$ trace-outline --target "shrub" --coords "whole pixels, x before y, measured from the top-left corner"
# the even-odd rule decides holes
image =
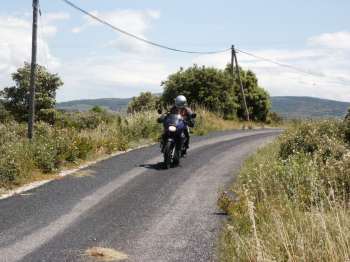
[[[29,63],[25,63],[23,67],[17,69],[17,71],[12,74],[12,78],[15,84],[14,86],[4,88],[0,93],[0,97],[2,97],[5,108],[19,121],[26,121],[28,118],[28,96],[30,81],[30,77],[31,67]],[[36,89],[36,104],[35,102],[36,112],[40,112],[41,109],[53,109],[55,105],[56,90],[63,85],[63,83],[58,75],[49,73],[45,67],[37,65],[37,71],[35,83]],[[40,113],[39,116],[39,120],[40,120]]]
[[[324,120],[325,121],[313,122],[304,122],[294,128],[288,130],[285,134],[281,142],[280,156],[284,159],[286,159],[291,155],[298,152],[302,152],[306,154],[312,154],[317,151],[320,154],[325,154],[326,158],[328,154],[332,154],[339,157],[339,152],[335,151],[344,144],[345,134],[345,128],[344,124],[340,121],[336,121]]]
[[[275,124],[279,125],[283,123],[283,117],[278,114],[279,113],[273,112],[269,112],[267,116],[267,118],[266,123],[269,124]]]
[[[162,83],[164,90],[162,97],[163,103],[167,105],[172,104],[176,96],[181,94],[186,96],[190,104],[197,104],[213,112],[221,114],[227,119],[245,118],[245,110],[242,102],[243,100],[239,82],[236,76],[232,77],[232,69],[230,63],[225,70],[221,70],[214,68],[195,65],[186,69],[181,68],[179,71],[169,76],[167,80]],[[248,110],[252,120],[261,121],[266,121],[267,115],[271,106],[270,102],[270,98],[267,92],[258,85],[258,79],[252,71],[240,69],[240,73],[245,92]]]
[[[94,110],[90,112],[74,112],[69,113],[51,109],[40,112],[47,117],[44,122],[36,122],[34,138],[30,143],[27,139],[27,125],[23,123],[11,122],[0,124],[0,187],[9,187],[33,179],[34,174],[49,173],[56,172],[67,163],[75,163],[101,154],[110,153],[119,150],[125,150],[141,140],[147,139],[157,141],[162,131],[162,126],[156,122],[158,115],[154,112],[141,112],[124,116],[102,110]],[[199,121],[198,126],[194,129],[195,133],[205,133],[209,131],[224,129],[230,129],[239,127],[238,123],[224,120],[214,114],[198,108]]]
[[[224,205],[231,218],[221,237],[221,261],[343,261],[348,258],[347,247],[350,240],[349,233],[350,222],[348,205],[350,198],[350,149],[344,138],[345,129],[342,121],[328,121],[307,122],[296,125],[290,129],[275,142],[260,150],[252,157],[246,161],[232,190],[237,197],[232,204]]]
[[[142,93],[137,97],[133,97],[133,99],[129,102],[127,110],[128,113],[135,113],[149,111],[153,111],[157,109],[160,105],[160,97],[156,95],[154,95],[150,92],[144,92],[146,93]]]

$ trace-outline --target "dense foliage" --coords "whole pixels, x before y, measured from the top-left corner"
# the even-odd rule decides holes
[[[26,139],[26,124],[10,121],[0,124],[0,192],[2,187],[9,187],[19,185],[35,179],[37,174],[51,174],[65,166],[89,159],[94,159],[98,156],[116,151],[123,150],[146,141],[157,141],[162,131],[162,126],[156,122],[158,115],[155,111],[135,113],[126,116],[110,112],[98,107],[94,107],[88,112],[66,112],[54,110],[46,122],[37,122],[35,130],[35,138],[31,143]],[[198,117],[195,128],[191,130],[194,134],[202,135],[210,131],[237,129],[242,127],[242,123],[231,121],[226,121],[216,115],[201,108],[197,108]]]
[[[6,122],[12,119],[13,118],[10,112],[6,110],[4,105],[2,101],[0,99],[0,122]]]
[[[3,103],[6,110],[18,121],[23,121],[27,120],[28,116],[30,79],[30,65],[26,62],[22,68],[18,68],[16,72],[12,74],[12,78],[15,83],[14,86],[4,88],[4,90],[0,91],[0,95],[3,99]],[[41,110],[52,109],[55,107],[55,103],[56,91],[63,83],[57,74],[52,74],[47,71],[45,67],[38,65],[37,68],[37,75],[35,83],[36,89],[36,110],[39,121],[42,114]]]
[[[159,96],[154,95],[150,92],[142,92],[139,96],[135,97],[134,96],[130,102],[129,101],[127,112],[129,113],[133,113],[145,111],[149,111],[156,110],[160,103],[160,99]]]
[[[246,71],[240,68],[240,74],[244,89],[245,93],[247,106],[248,108],[249,114],[252,120],[259,121],[266,121],[269,111],[271,107],[270,97],[268,93],[262,88],[258,84],[258,80],[256,76],[252,71],[248,70]],[[236,78],[236,74],[234,79],[235,85],[235,93],[238,98],[238,101],[243,101],[242,94],[239,86],[237,76]],[[237,112],[239,118],[244,118],[245,112],[242,103],[240,103],[240,106]],[[230,75],[231,67],[229,64],[226,69],[226,73]]]
[[[0,124],[0,187],[6,187],[15,185],[32,180],[36,173],[50,173],[57,170],[66,164],[71,163],[76,163],[87,158],[119,150],[124,150],[130,147],[131,143],[136,142],[142,139],[157,139],[161,127],[156,122],[156,114],[146,112],[141,114],[135,114],[129,117],[122,117],[116,114],[110,114],[103,111],[101,112],[92,111],[83,113],[64,113],[60,112],[53,124],[38,122],[35,129],[35,139],[31,142],[26,139],[26,125],[21,123],[11,122],[4,124]]]
[[[166,81],[161,84],[164,86],[164,92],[162,98],[166,104],[172,104],[177,95],[181,94],[187,97],[188,101],[192,104],[197,104],[203,106],[213,112],[221,113],[225,115],[225,117],[236,117],[239,106],[233,85],[230,76],[223,71],[214,68],[200,67],[196,65],[185,70],[181,68],[177,73],[170,75]]]
[[[349,257],[347,249],[350,238],[350,212],[348,205],[350,198],[350,142],[345,135],[350,123],[332,120],[334,121],[303,122],[296,125],[283,134],[277,141],[260,151],[246,162],[232,190],[237,197],[234,201],[228,193],[223,193],[219,202],[231,218],[222,236],[222,261],[346,261]]]
[[[242,102],[242,97],[239,85],[236,76],[233,80],[230,71],[230,64],[225,71],[213,68],[195,65],[187,69],[181,69],[176,73],[169,76],[167,80],[162,83],[164,90],[162,98],[165,104],[171,104],[177,95],[182,94],[186,96],[191,104],[197,104],[203,106],[209,110],[223,115],[226,118],[244,118],[244,112]],[[261,121],[265,121],[270,107],[270,98],[266,91],[258,86],[257,78],[253,72],[241,70],[241,76],[245,91],[249,113],[253,120]]]

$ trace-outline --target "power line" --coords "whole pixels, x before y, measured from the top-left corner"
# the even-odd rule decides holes
[[[255,58],[261,60],[269,62],[275,64],[279,66],[284,67],[298,71],[302,73],[319,77],[323,75],[315,74],[303,69],[298,68],[288,64],[281,63],[277,61],[264,57],[253,54],[246,51],[241,50],[236,48],[236,51],[244,54]]]
[[[264,57],[245,51],[241,50],[236,48],[236,51],[263,61],[265,61],[276,65],[294,70],[304,74],[309,75],[316,77],[318,77],[327,78],[328,80],[338,82],[338,83],[341,82],[345,84],[350,84],[350,82],[344,79],[336,78],[327,76],[321,73],[315,73],[308,71],[304,69],[299,68],[292,65],[283,63]]]
[[[102,24],[112,29],[137,40],[153,46],[171,51],[192,54],[217,54],[227,52],[231,50],[231,48],[221,50],[211,51],[200,51],[184,50],[176,48],[171,47],[151,41],[136,35],[128,32],[120,28],[115,26],[103,19],[87,11],[68,0],[61,0],[61,1],[75,9],[80,12],[88,16]],[[322,73],[317,73],[313,72],[288,64],[282,63],[278,61],[251,53],[240,49],[234,49],[239,53],[241,53],[255,58],[264,61],[274,64],[278,66],[288,68],[303,74],[309,75],[314,77],[323,78],[327,78],[328,80],[349,85],[350,81],[340,78],[336,78],[327,76]]]
[[[62,1],[73,8],[81,12],[102,24],[103,24],[111,28],[116,31],[133,38],[137,40],[156,47],[172,51],[177,52],[192,54],[217,54],[226,52],[232,49],[230,49],[230,48],[222,50],[210,51],[196,51],[184,50],[176,48],[169,47],[162,44],[157,43],[143,38],[136,35],[128,32],[111,24],[105,20],[85,10],[68,0],[60,0]]]

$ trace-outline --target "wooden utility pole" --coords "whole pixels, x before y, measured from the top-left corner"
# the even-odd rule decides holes
[[[236,74],[238,78],[240,86],[242,98],[242,103],[244,107],[246,120],[250,122],[250,118],[245,95],[243,84],[240,76],[240,72],[238,62],[234,45],[232,45],[231,50],[232,50],[231,55],[231,56],[232,76],[234,80],[234,71],[236,68]],[[235,67],[234,65],[235,63]]]
[[[33,15],[32,36],[32,47],[31,68],[30,81],[30,85],[29,106],[28,131],[28,138],[32,140],[34,133],[33,128],[34,130],[35,114],[35,81],[36,77],[37,57],[37,34],[38,18],[39,0],[33,0]]]

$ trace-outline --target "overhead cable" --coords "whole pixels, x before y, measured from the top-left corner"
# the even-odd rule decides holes
[[[316,77],[320,77],[329,79],[331,81],[341,82],[345,84],[350,84],[350,82],[345,79],[340,78],[330,77],[322,73],[317,73],[313,72],[293,66],[293,65],[282,63],[272,59],[257,55],[254,54],[249,52],[238,49],[236,49],[237,52],[253,57],[259,60],[264,61],[271,63],[272,63],[281,67],[285,67],[299,72],[304,74],[309,75]]]
[[[86,15],[100,23],[120,33],[137,40],[142,42],[159,48],[164,49],[175,52],[185,53],[192,54],[217,54],[224,53],[231,50],[231,48],[221,50],[209,51],[203,51],[185,50],[171,47],[152,41],[146,39],[131,33],[114,25],[92,13],[87,11],[68,0],[61,0],[61,1],[75,9],[80,12]],[[300,73],[316,77],[321,77],[326,78],[332,81],[341,82],[345,84],[349,84],[350,83],[347,79],[331,77],[325,75],[322,73],[318,73],[307,70],[288,64],[282,63],[272,59],[261,56],[236,48],[235,50],[239,53],[241,53],[255,58],[264,61],[283,67],[291,69]]]
[[[103,19],[87,11],[68,0],[60,0],[62,1],[73,8],[81,12],[102,24],[106,25],[114,30],[137,40],[156,47],[172,51],[177,52],[192,54],[217,54],[226,52],[232,49],[230,49],[230,48],[222,50],[210,51],[198,51],[184,50],[176,48],[171,47],[151,41],[136,35],[128,32],[125,30],[115,26]]]

